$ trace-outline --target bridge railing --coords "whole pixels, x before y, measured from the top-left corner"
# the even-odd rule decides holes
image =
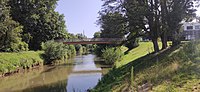
[[[120,42],[125,40],[126,39],[118,38],[85,38],[81,39],[68,39],[56,40],[59,42]]]

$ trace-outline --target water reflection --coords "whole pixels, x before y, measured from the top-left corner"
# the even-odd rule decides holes
[[[71,85],[67,85],[67,88],[68,92],[86,92],[88,88],[89,89],[90,89],[96,86],[94,85],[97,85],[98,81],[101,77],[101,73],[90,73],[86,74],[71,74],[68,78],[68,84],[69,84]]]
[[[74,64],[68,65],[67,64],[65,65],[47,67],[45,66],[40,69],[36,70],[26,73],[16,74],[16,75],[0,79],[0,92],[74,92],[72,91],[79,92],[84,92],[89,88],[93,88],[101,78],[102,74],[101,72],[95,72],[97,71],[101,71],[101,68],[97,68],[94,62],[95,55],[86,55],[84,56],[77,56],[77,57],[73,59]]]
[[[14,91],[17,92],[67,92],[67,91],[66,87],[67,83],[64,79],[63,81],[59,81],[56,83],[54,83],[46,85],[34,87],[29,88],[19,91]],[[70,92],[69,90],[68,92]]]

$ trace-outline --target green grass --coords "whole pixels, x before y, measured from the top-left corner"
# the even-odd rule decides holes
[[[26,52],[10,53],[0,53],[0,73],[5,73],[14,71],[18,68],[21,67],[26,68],[39,63],[39,64],[43,63],[43,59],[41,58],[41,54],[44,52],[40,51],[35,52],[33,51],[28,51]]]
[[[138,43],[141,44],[136,48],[135,48],[130,51],[128,51],[130,52],[121,58],[123,59],[118,62],[116,62],[116,67],[119,67],[124,65],[128,63],[141,57],[151,53],[153,52],[153,43],[151,42],[142,42]],[[123,47],[122,46],[122,50],[125,51],[127,50],[127,48]],[[158,43],[161,50],[161,47],[162,43],[160,42],[158,42]],[[168,42],[169,45],[171,42]]]
[[[122,63],[119,67],[112,69],[109,73],[105,75],[95,88],[91,91],[98,92],[121,92],[129,90],[131,86],[136,91],[138,86],[143,84],[147,82],[153,84],[153,92],[183,92],[200,91],[200,59],[200,42],[189,42],[191,43],[187,43],[182,46],[173,47],[164,51],[162,51],[157,54],[153,54],[143,55],[142,57],[136,58],[135,58],[134,54],[130,55],[129,56],[126,63]],[[133,85],[129,85],[131,84],[131,68],[134,67],[134,76]],[[144,48],[139,49],[145,51],[145,45]],[[137,52],[140,53],[145,54],[147,53],[141,52]],[[130,54],[135,52],[129,52],[129,54]],[[134,61],[128,61],[132,59]],[[126,55],[124,58],[127,57]],[[137,49],[132,49],[135,50]]]
[[[129,53],[122,57],[122,58],[123,59],[118,62],[116,62],[116,66],[119,67],[124,65],[134,60],[147,54],[152,52],[153,50],[153,46],[152,42],[140,42],[139,45],[140,43],[139,47],[135,48],[129,52]],[[123,46],[123,50],[126,50],[128,49],[125,49]]]

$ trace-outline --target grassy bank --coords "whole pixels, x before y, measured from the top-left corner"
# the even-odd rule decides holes
[[[40,51],[35,52],[33,51],[27,51],[27,52],[11,53],[0,53],[0,74],[3,75],[6,73],[10,73],[18,71],[16,70],[20,68],[27,69],[25,68],[30,68],[37,65],[43,65],[43,59],[41,58],[41,54],[44,52]]]
[[[118,68],[112,70],[106,75],[105,75],[95,88],[93,91],[96,92],[111,92],[109,91],[120,92],[129,90],[132,88],[137,91],[138,86],[147,83],[147,82],[152,84],[153,86],[153,92],[161,92],[165,91],[174,92],[182,92],[199,91],[200,89],[200,79],[199,81],[200,75],[200,67],[199,63],[200,59],[200,42],[192,42],[185,45],[176,47],[170,48],[157,54],[149,54],[135,59],[134,55],[132,54],[136,52],[137,51],[132,51],[127,54],[127,55],[123,57],[125,61],[127,56],[127,64],[125,63],[120,63],[124,61],[119,62],[122,66],[119,65]],[[134,75],[133,80],[131,80],[131,68],[134,67]],[[133,61],[129,63],[128,62],[128,60],[130,60],[133,59]],[[134,81],[133,82],[132,86],[130,81]],[[147,47],[143,48],[144,49]]]
[[[129,53],[123,56],[121,61],[117,62],[116,61],[116,66],[119,67],[120,67],[136,59],[151,53],[153,52],[153,46],[152,42],[140,42],[139,45],[140,43],[139,47],[135,48],[132,50],[128,52]],[[122,51],[123,49],[124,53],[127,49],[128,48],[122,47]],[[161,47],[161,42],[159,42],[159,46]]]

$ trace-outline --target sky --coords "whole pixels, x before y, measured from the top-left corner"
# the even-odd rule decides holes
[[[57,11],[61,14],[64,14],[65,16],[66,26],[69,33],[77,34],[78,33],[83,33],[84,30],[84,33],[87,37],[92,38],[94,33],[101,30],[100,29],[98,25],[97,27],[96,21],[98,20],[98,13],[101,9],[101,7],[103,3],[101,0],[59,0],[58,3],[56,10]]]
[[[71,33],[75,34],[80,33],[84,33],[87,37],[92,38],[94,33],[101,30],[100,29],[98,25],[97,27],[96,21],[98,20],[98,13],[101,9],[101,7],[103,3],[101,0],[59,0],[58,3],[56,10],[57,11],[61,14],[64,14],[65,16],[65,18],[67,29],[68,32]],[[200,9],[198,9],[197,14],[199,17],[200,15]]]

